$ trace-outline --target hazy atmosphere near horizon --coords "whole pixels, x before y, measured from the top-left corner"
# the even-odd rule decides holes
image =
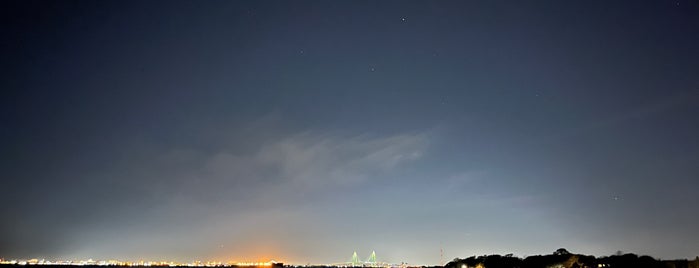
[[[348,262],[355,250],[362,259],[375,250],[380,262],[434,265],[458,257],[486,254],[545,255],[558,248],[598,256],[623,251],[663,258],[693,258],[699,254],[699,1],[689,0],[605,1],[0,1],[0,69],[0,258],[194,260],[278,260],[289,264]]]

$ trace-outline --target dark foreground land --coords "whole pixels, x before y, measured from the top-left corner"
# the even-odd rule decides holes
[[[531,256],[524,258],[515,257],[511,254],[505,255],[496,255],[474,256],[463,259],[458,258],[446,264],[443,268],[699,268],[699,256],[692,260],[659,260],[649,256],[639,256],[635,254],[619,254],[611,256],[601,257],[571,253],[564,249],[559,249],[552,254]]]

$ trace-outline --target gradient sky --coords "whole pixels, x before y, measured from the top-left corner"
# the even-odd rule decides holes
[[[293,263],[328,263],[349,261],[354,250],[364,259],[375,249],[380,261],[438,265],[442,247],[445,261],[477,254],[544,255],[562,247],[581,254],[610,255],[618,250],[664,258],[694,258],[699,252],[699,2],[692,0],[602,1],[82,1],[0,1],[1,74],[0,113],[0,258],[79,258],[139,260],[258,260],[270,258]]]

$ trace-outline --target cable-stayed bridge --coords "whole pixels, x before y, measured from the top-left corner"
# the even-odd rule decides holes
[[[359,258],[356,251],[355,251],[352,256],[351,260],[349,262],[333,264],[336,266],[341,267],[389,267],[393,265],[383,262],[377,262],[377,256],[374,250],[367,259],[363,261]]]

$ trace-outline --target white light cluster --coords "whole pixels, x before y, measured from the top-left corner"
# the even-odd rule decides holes
[[[139,267],[158,266],[162,267],[166,266],[171,267],[238,267],[242,266],[249,267],[270,267],[278,262],[274,261],[266,262],[230,262],[226,263],[222,262],[210,261],[206,262],[196,261],[189,263],[180,263],[169,261],[162,261],[158,262],[148,261],[141,261],[135,262],[112,260],[101,260],[95,261],[91,259],[85,260],[66,260],[50,261],[42,259],[16,260],[7,260],[0,258],[0,264],[21,265],[50,265],[91,266],[116,266]]]

